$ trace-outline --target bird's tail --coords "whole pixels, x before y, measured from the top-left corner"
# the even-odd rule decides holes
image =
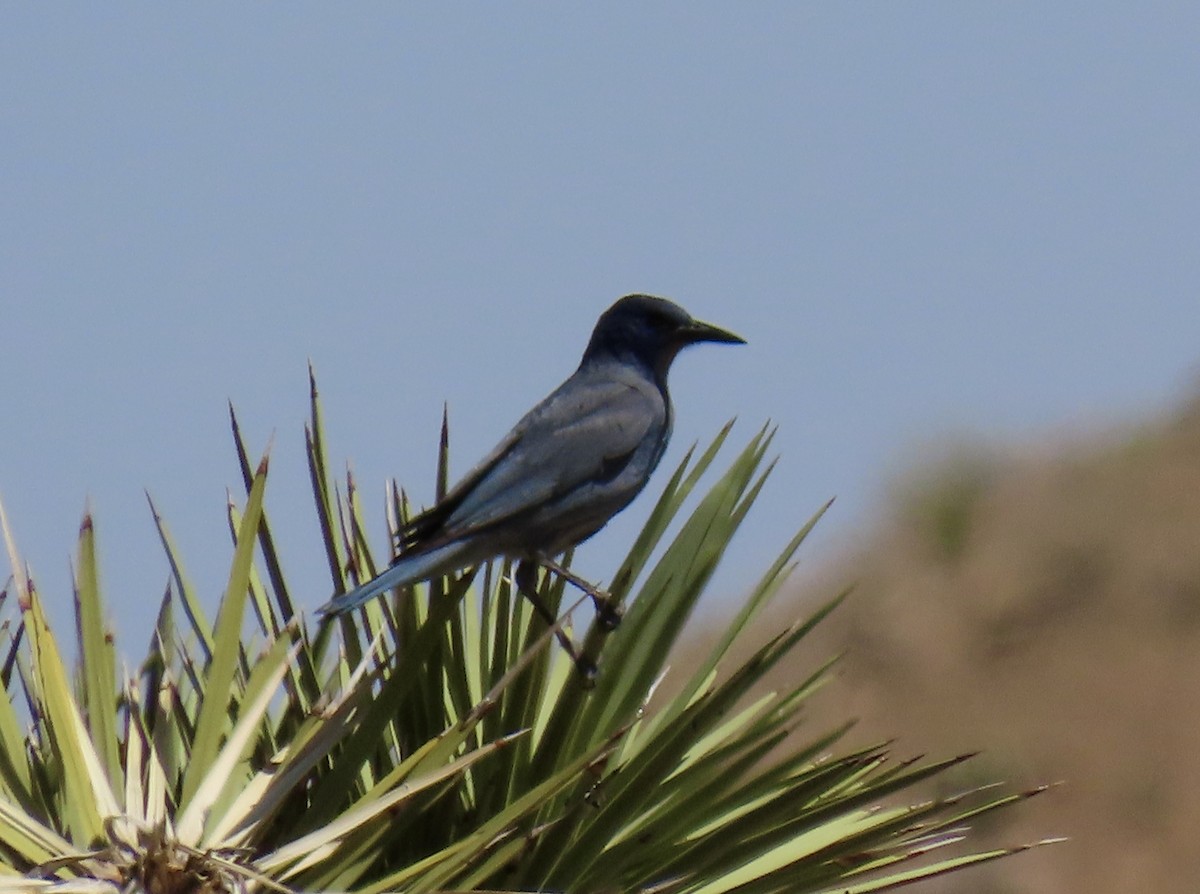
[[[399,557],[395,563],[374,578],[343,594],[336,596],[317,610],[320,615],[339,615],[355,609],[375,597],[393,588],[429,579],[446,572],[467,565],[470,561],[460,561],[467,545],[461,542],[453,542],[431,550]]]

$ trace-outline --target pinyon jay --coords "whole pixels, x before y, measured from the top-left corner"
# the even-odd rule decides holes
[[[593,535],[640,493],[662,457],[671,434],[673,412],[667,389],[667,372],[680,349],[699,342],[745,343],[743,339],[727,330],[696,320],[675,303],[662,298],[638,294],[622,297],[600,316],[577,370],[546,398],[527,413],[486,458],[431,508],[412,518],[398,533],[399,555],[387,570],[320,608],[324,614],[342,614],[386,591],[471,566],[501,555],[520,561],[516,582],[544,616],[549,615],[534,594],[537,565],[563,577],[596,599],[602,622],[614,627],[619,617],[604,593],[559,565],[553,558]]]

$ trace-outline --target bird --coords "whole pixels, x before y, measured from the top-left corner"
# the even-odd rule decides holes
[[[516,584],[552,627],[556,622],[532,592],[538,566],[561,576],[593,597],[604,626],[615,627],[620,615],[603,592],[559,564],[555,558],[595,534],[642,491],[665,452],[672,430],[674,413],[667,387],[668,370],[683,347],[702,342],[745,344],[744,339],[730,331],[696,319],[669,299],[635,293],[619,299],[600,315],[576,371],[526,414],[480,463],[431,507],[404,524],[397,534],[398,554],[388,569],[320,607],[321,615],[341,615],[390,590],[474,566],[501,556],[517,561]]]

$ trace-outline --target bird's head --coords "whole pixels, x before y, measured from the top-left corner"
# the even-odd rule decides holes
[[[744,339],[727,330],[695,319],[680,306],[666,299],[642,294],[634,294],[621,298],[602,314],[596,325],[583,358],[583,363],[608,358],[616,358],[637,363],[652,372],[661,384],[665,384],[667,371],[681,348],[700,342],[745,343]]]

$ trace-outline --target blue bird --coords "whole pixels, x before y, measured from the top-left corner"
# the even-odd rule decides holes
[[[322,606],[321,613],[337,615],[352,610],[385,591],[469,567],[502,555],[519,561],[517,584],[549,623],[555,622],[532,591],[538,565],[560,575],[592,596],[606,625],[614,627],[619,617],[602,592],[558,564],[553,558],[593,535],[640,493],[664,454],[672,429],[673,413],[667,389],[668,370],[681,348],[700,342],[744,343],[742,337],[695,319],[672,301],[642,294],[622,297],[600,316],[577,370],[552,393],[527,413],[493,450],[434,506],[411,519],[398,534],[400,553],[388,570]]]

